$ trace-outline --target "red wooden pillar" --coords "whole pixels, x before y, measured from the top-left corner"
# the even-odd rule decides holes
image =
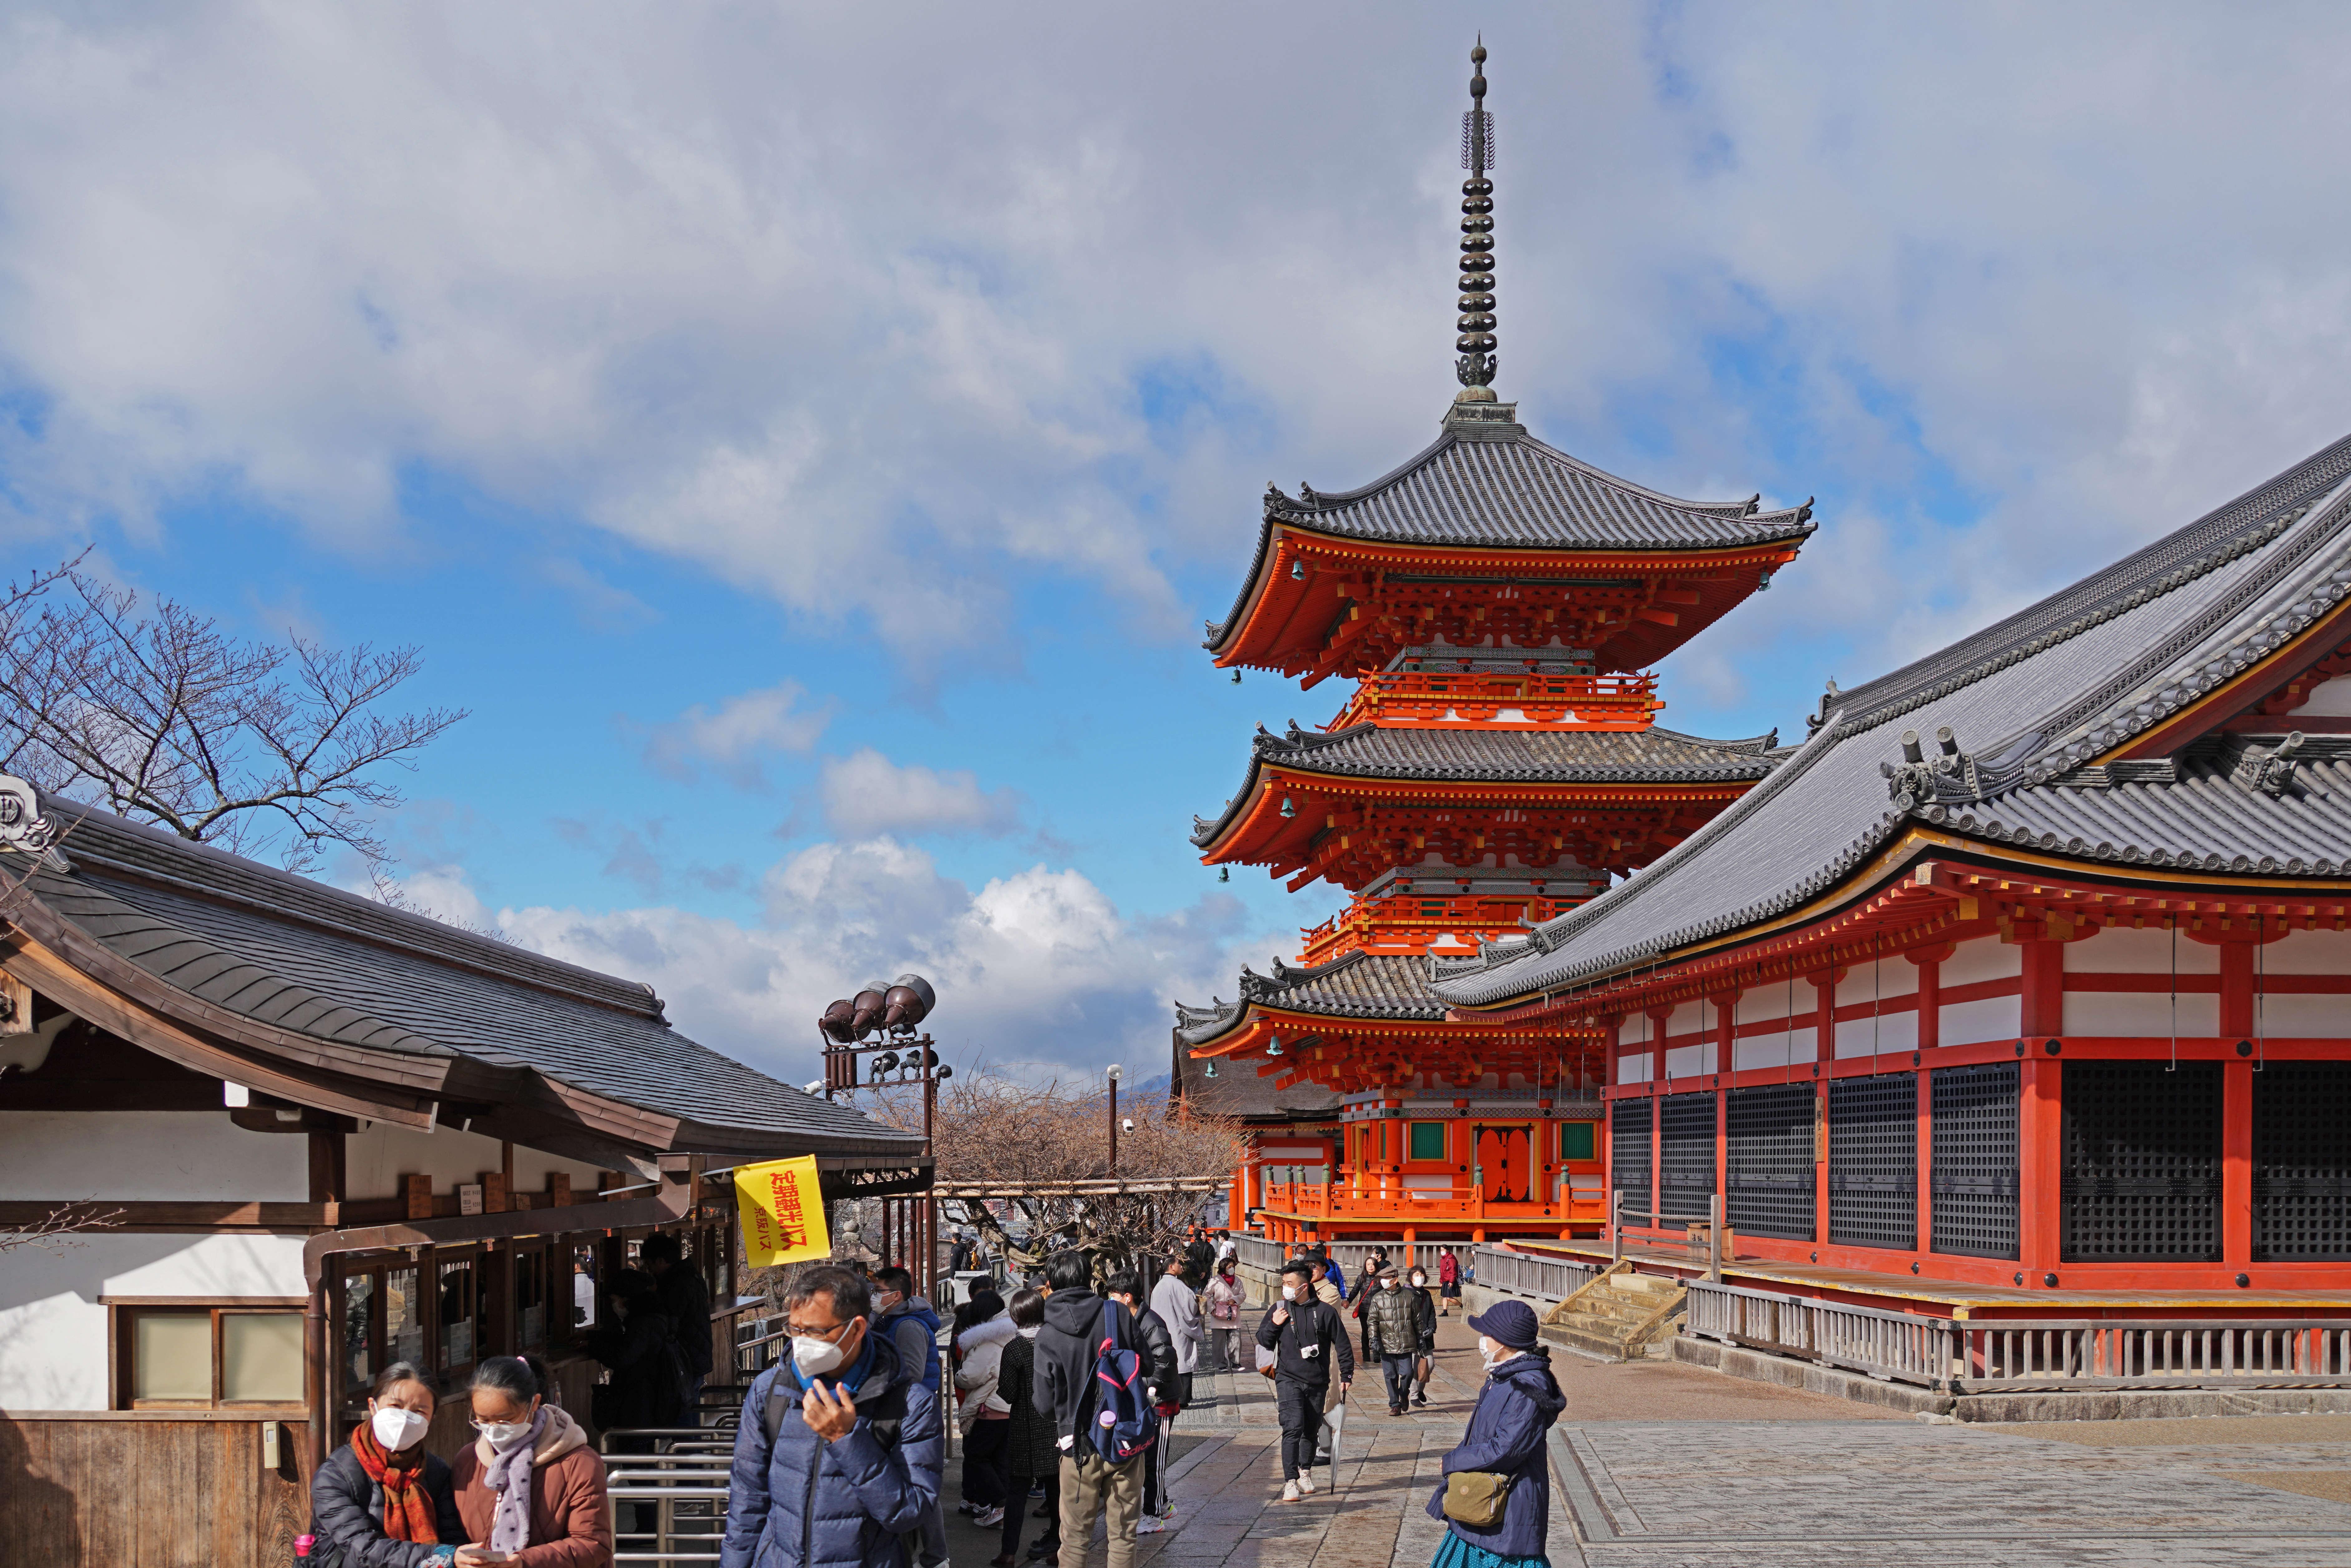
[[[1665,1066],[1667,1058],[1666,1028],[1671,1010],[1648,1012],[1648,1030],[1652,1042],[1650,1089],[1652,1098],[1649,1148],[1649,1207],[1646,1224],[1656,1226],[1662,1207],[1662,1099],[1667,1082]]]
[[[2252,1261],[2252,1188],[2253,1060],[2236,1054],[2236,1043],[2252,1036],[2255,1017],[2254,945],[2231,941],[2220,946],[2219,1025],[2223,1040],[2223,1108],[2220,1204],[2223,1264],[2242,1270]]]
[[[1808,977],[1816,992],[1815,1070],[1815,1216],[1813,1232],[1816,1244],[1826,1244],[1830,1232],[1830,1203],[1828,1145],[1828,1082],[1836,1055],[1834,989],[1841,971],[1834,968],[1823,974]]]
[[[2022,938],[2021,1029],[2025,1053],[2021,1065],[2019,1134],[2019,1260],[2029,1283],[2039,1283],[2038,1275],[2058,1269],[2062,1248],[2062,1181],[2064,1164],[2062,1110],[2062,1060],[2047,1055],[2046,1043],[2058,1035],[2063,1019],[2064,944],[2036,937]]]
[[[1733,990],[1712,998],[1717,1013],[1715,1052],[1717,1122],[1714,1192],[1728,1205],[1728,1090],[1720,1080],[1736,1070],[1736,1011],[1740,992]]]
[[[1932,1251],[1932,1068],[1926,1059],[1939,1044],[1939,969],[1941,950],[1937,948],[1935,956],[1912,956],[1917,969],[1917,1044],[1920,1065],[1917,1070],[1917,1249],[1922,1253]]]

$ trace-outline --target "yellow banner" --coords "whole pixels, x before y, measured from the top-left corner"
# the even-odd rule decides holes
[[[820,1189],[816,1157],[810,1155],[737,1167],[735,1177],[747,1265],[760,1267],[829,1257],[831,1249]]]

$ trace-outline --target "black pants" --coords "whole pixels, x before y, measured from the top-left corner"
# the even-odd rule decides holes
[[[1322,1427],[1323,1405],[1328,1394],[1328,1384],[1308,1384],[1283,1378],[1277,1380],[1278,1416],[1282,1434],[1281,1453],[1284,1479],[1290,1480],[1312,1469]]]
[[[1167,1460],[1175,1417],[1165,1418],[1158,1438],[1145,1453],[1142,1499],[1144,1514],[1164,1513],[1164,1501],[1160,1483],[1163,1469]],[[1171,1395],[1179,1411],[1188,1406],[1192,1397],[1194,1374],[1178,1374],[1174,1387],[1162,1391]]]
[[[1417,1357],[1410,1353],[1395,1355],[1383,1354],[1380,1359],[1385,1382],[1388,1402],[1392,1408],[1401,1408],[1408,1405],[1413,1387]]]
[[[964,1443],[965,1457],[963,1476],[964,1500],[983,1510],[1007,1502],[1006,1461],[1010,1420],[981,1419],[975,1421]]]
[[[1046,1513],[1043,1539],[1050,1542],[1057,1538],[1059,1527],[1059,1475],[1057,1467],[1039,1479],[1017,1474],[1009,1477],[1008,1493],[1000,1536],[1000,1552],[1006,1558],[1018,1555],[1025,1513],[1029,1505],[1028,1488],[1032,1479],[1041,1480],[1045,1490],[1044,1503]]]

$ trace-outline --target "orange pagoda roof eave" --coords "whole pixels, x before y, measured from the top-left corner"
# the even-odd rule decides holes
[[[1380,593],[1384,577],[1456,574],[1521,586],[1597,587],[1595,576],[1630,584],[1663,579],[1723,581],[1776,570],[1797,557],[1802,538],[1696,549],[1684,547],[1654,550],[1432,546],[1383,543],[1316,530],[1286,518],[1271,525],[1272,534],[1238,615],[1227,622],[1209,648],[1215,665],[1299,674],[1313,668],[1351,609],[1364,608],[1364,601],[1348,591],[1350,586]],[[1660,647],[1645,650],[1641,664],[1656,663],[1756,591],[1748,581],[1731,597],[1704,613],[1666,612],[1640,622],[1654,634],[1669,626],[1679,632]]]
[[[1404,779],[1351,775],[1322,775],[1283,768],[1267,769],[1261,762],[1253,767],[1249,808],[1228,819],[1222,832],[1200,852],[1202,865],[1266,865],[1276,877],[1304,862],[1315,836],[1328,830],[1310,821],[1313,813],[1298,809],[1299,799],[1364,800],[1378,811],[1451,810],[1479,807],[1499,810],[1609,810],[1671,802],[1725,803],[1739,799],[1754,782],[1745,779],[1682,783],[1541,783]],[[1284,818],[1279,809],[1286,791],[1299,815]],[[1277,847],[1284,836],[1300,841],[1295,851]],[[1353,831],[1376,831],[1370,824]]]
[[[2142,925],[2147,918],[2268,918],[2340,930],[2351,924],[2351,887],[2340,879],[2241,877],[2167,867],[2096,866],[1936,830],[1913,827],[1843,884],[1795,910],[1734,933],[1699,942],[1570,988],[1447,1011],[1447,1022],[1531,1023],[1539,1019],[1628,1013],[1641,1007],[1690,999],[1845,965],[1876,950],[1889,956],[1995,930],[2000,915],[1983,914],[1985,904],[2105,916],[2098,925],[2127,916]],[[1879,946],[1890,933],[1902,934],[1899,946]]]

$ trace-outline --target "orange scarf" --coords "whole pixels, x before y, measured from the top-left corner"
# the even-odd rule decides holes
[[[375,1438],[370,1423],[362,1421],[354,1430],[351,1440],[352,1450],[369,1479],[381,1488],[384,1500],[382,1525],[387,1538],[415,1543],[439,1544],[434,1507],[423,1484],[425,1453],[421,1443],[396,1453],[390,1452]]]

